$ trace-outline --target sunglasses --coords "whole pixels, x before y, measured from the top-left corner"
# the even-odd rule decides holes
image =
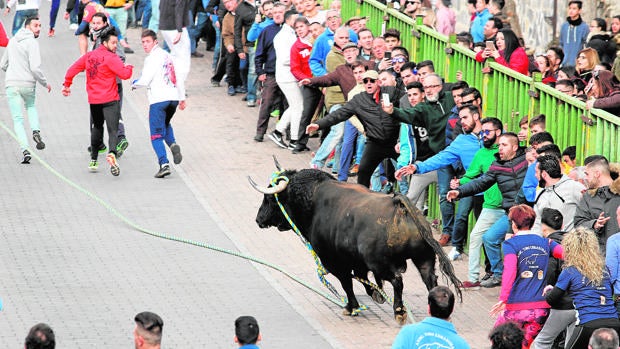
[[[497,131],[495,129],[493,130],[483,130],[479,133],[482,135],[486,136],[492,133],[493,132]]]
[[[376,79],[368,78],[364,78],[363,81],[364,84],[371,83],[375,83],[376,81]]]
[[[396,58],[392,58],[391,62],[394,64],[395,63],[405,63],[406,61],[407,60],[403,57],[394,57]]]
[[[408,1],[405,3],[410,4],[420,4],[420,2],[416,1]]]

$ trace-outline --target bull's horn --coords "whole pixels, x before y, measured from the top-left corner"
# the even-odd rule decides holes
[[[274,160],[275,166],[279,172],[282,172],[282,168],[275,155],[272,155]]]
[[[268,188],[258,186],[249,175],[248,179],[253,188],[259,192],[263,193],[264,194],[271,195],[279,193],[283,191],[284,191],[288,184],[288,182],[284,180],[280,181],[276,186],[272,187],[266,187]]]

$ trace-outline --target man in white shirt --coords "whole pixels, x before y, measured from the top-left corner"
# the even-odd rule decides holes
[[[163,178],[171,173],[164,142],[168,145],[172,153],[174,163],[179,164],[182,159],[180,148],[175,139],[173,129],[170,122],[177,108],[184,110],[186,106],[184,82],[182,78],[177,78],[172,56],[159,47],[156,33],[151,30],[145,30],[142,34],[141,39],[143,48],[148,55],[145,60],[141,77],[133,82],[132,88],[147,87],[150,106],[149,111],[149,120],[152,146],[158,158],[160,169],[155,175],[156,178]]]

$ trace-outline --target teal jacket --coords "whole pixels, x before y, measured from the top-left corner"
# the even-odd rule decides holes
[[[478,177],[487,171],[495,160],[495,155],[498,151],[498,145],[494,144],[491,148],[484,147],[477,151],[464,176],[460,179],[460,183],[464,184],[469,182],[473,179]],[[494,209],[502,209],[502,203],[503,197],[496,183],[484,192],[484,197],[483,208]]]

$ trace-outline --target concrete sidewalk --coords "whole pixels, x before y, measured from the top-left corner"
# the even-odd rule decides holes
[[[387,348],[400,328],[393,319],[390,305],[375,305],[358,284],[355,288],[361,302],[371,307],[357,318],[345,317],[337,306],[277,272],[228,255],[144,235],[92,199],[62,181],[33,158],[32,165],[21,165],[18,144],[0,129],[0,174],[5,182],[0,200],[0,293],[6,307],[0,314],[0,342],[14,348],[22,343],[29,327],[38,322],[48,322],[56,331],[60,348],[104,347],[109,348],[131,347],[134,314],[147,309],[162,315],[165,323],[163,348],[205,347],[210,348],[233,348],[233,320],[240,315],[256,315],[263,334],[262,348]],[[148,104],[144,90],[131,92],[126,81],[123,111],[130,147],[120,160],[121,176],[112,178],[102,156],[99,174],[88,173],[88,110],[82,73],[74,82],[72,97],[64,98],[60,93],[65,69],[78,57],[77,42],[63,21],[57,25],[57,37],[47,38],[46,16],[42,16],[44,27],[40,41],[45,71],[54,89],[50,95],[38,87],[38,106],[46,150],[34,151],[60,173],[102,199],[138,225],[157,231],[244,252],[281,266],[320,289],[312,259],[292,232],[259,229],[253,220],[263,197],[252,189],[245,178],[250,175],[260,184],[265,184],[274,169],[272,154],[287,168],[306,168],[312,156],[308,153],[294,155],[270,142],[253,142],[258,108],[247,108],[240,95],[227,97],[225,87],[211,88],[211,52],[204,58],[193,58],[188,85],[188,109],[177,112],[172,123],[185,160],[173,169],[173,174],[164,180],[152,178],[158,165],[149,140],[147,116]],[[486,336],[494,321],[485,314],[497,297],[498,289],[465,292],[462,304],[458,304],[452,320],[474,349],[488,347]],[[412,265],[405,277],[405,296],[418,322],[426,315],[426,290]],[[139,30],[129,28],[129,41],[137,54],[128,55],[128,62],[136,67],[133,79],[139,76],[144,56],[139,43]],[[0,121],[12,128],[7,103],[0,103]],[[467,260],[454,262],[459,277],[466,277]],[[318,146],[314,138],[309,145],[314,150]],[[339,282],[329,277],[340,292]]]

